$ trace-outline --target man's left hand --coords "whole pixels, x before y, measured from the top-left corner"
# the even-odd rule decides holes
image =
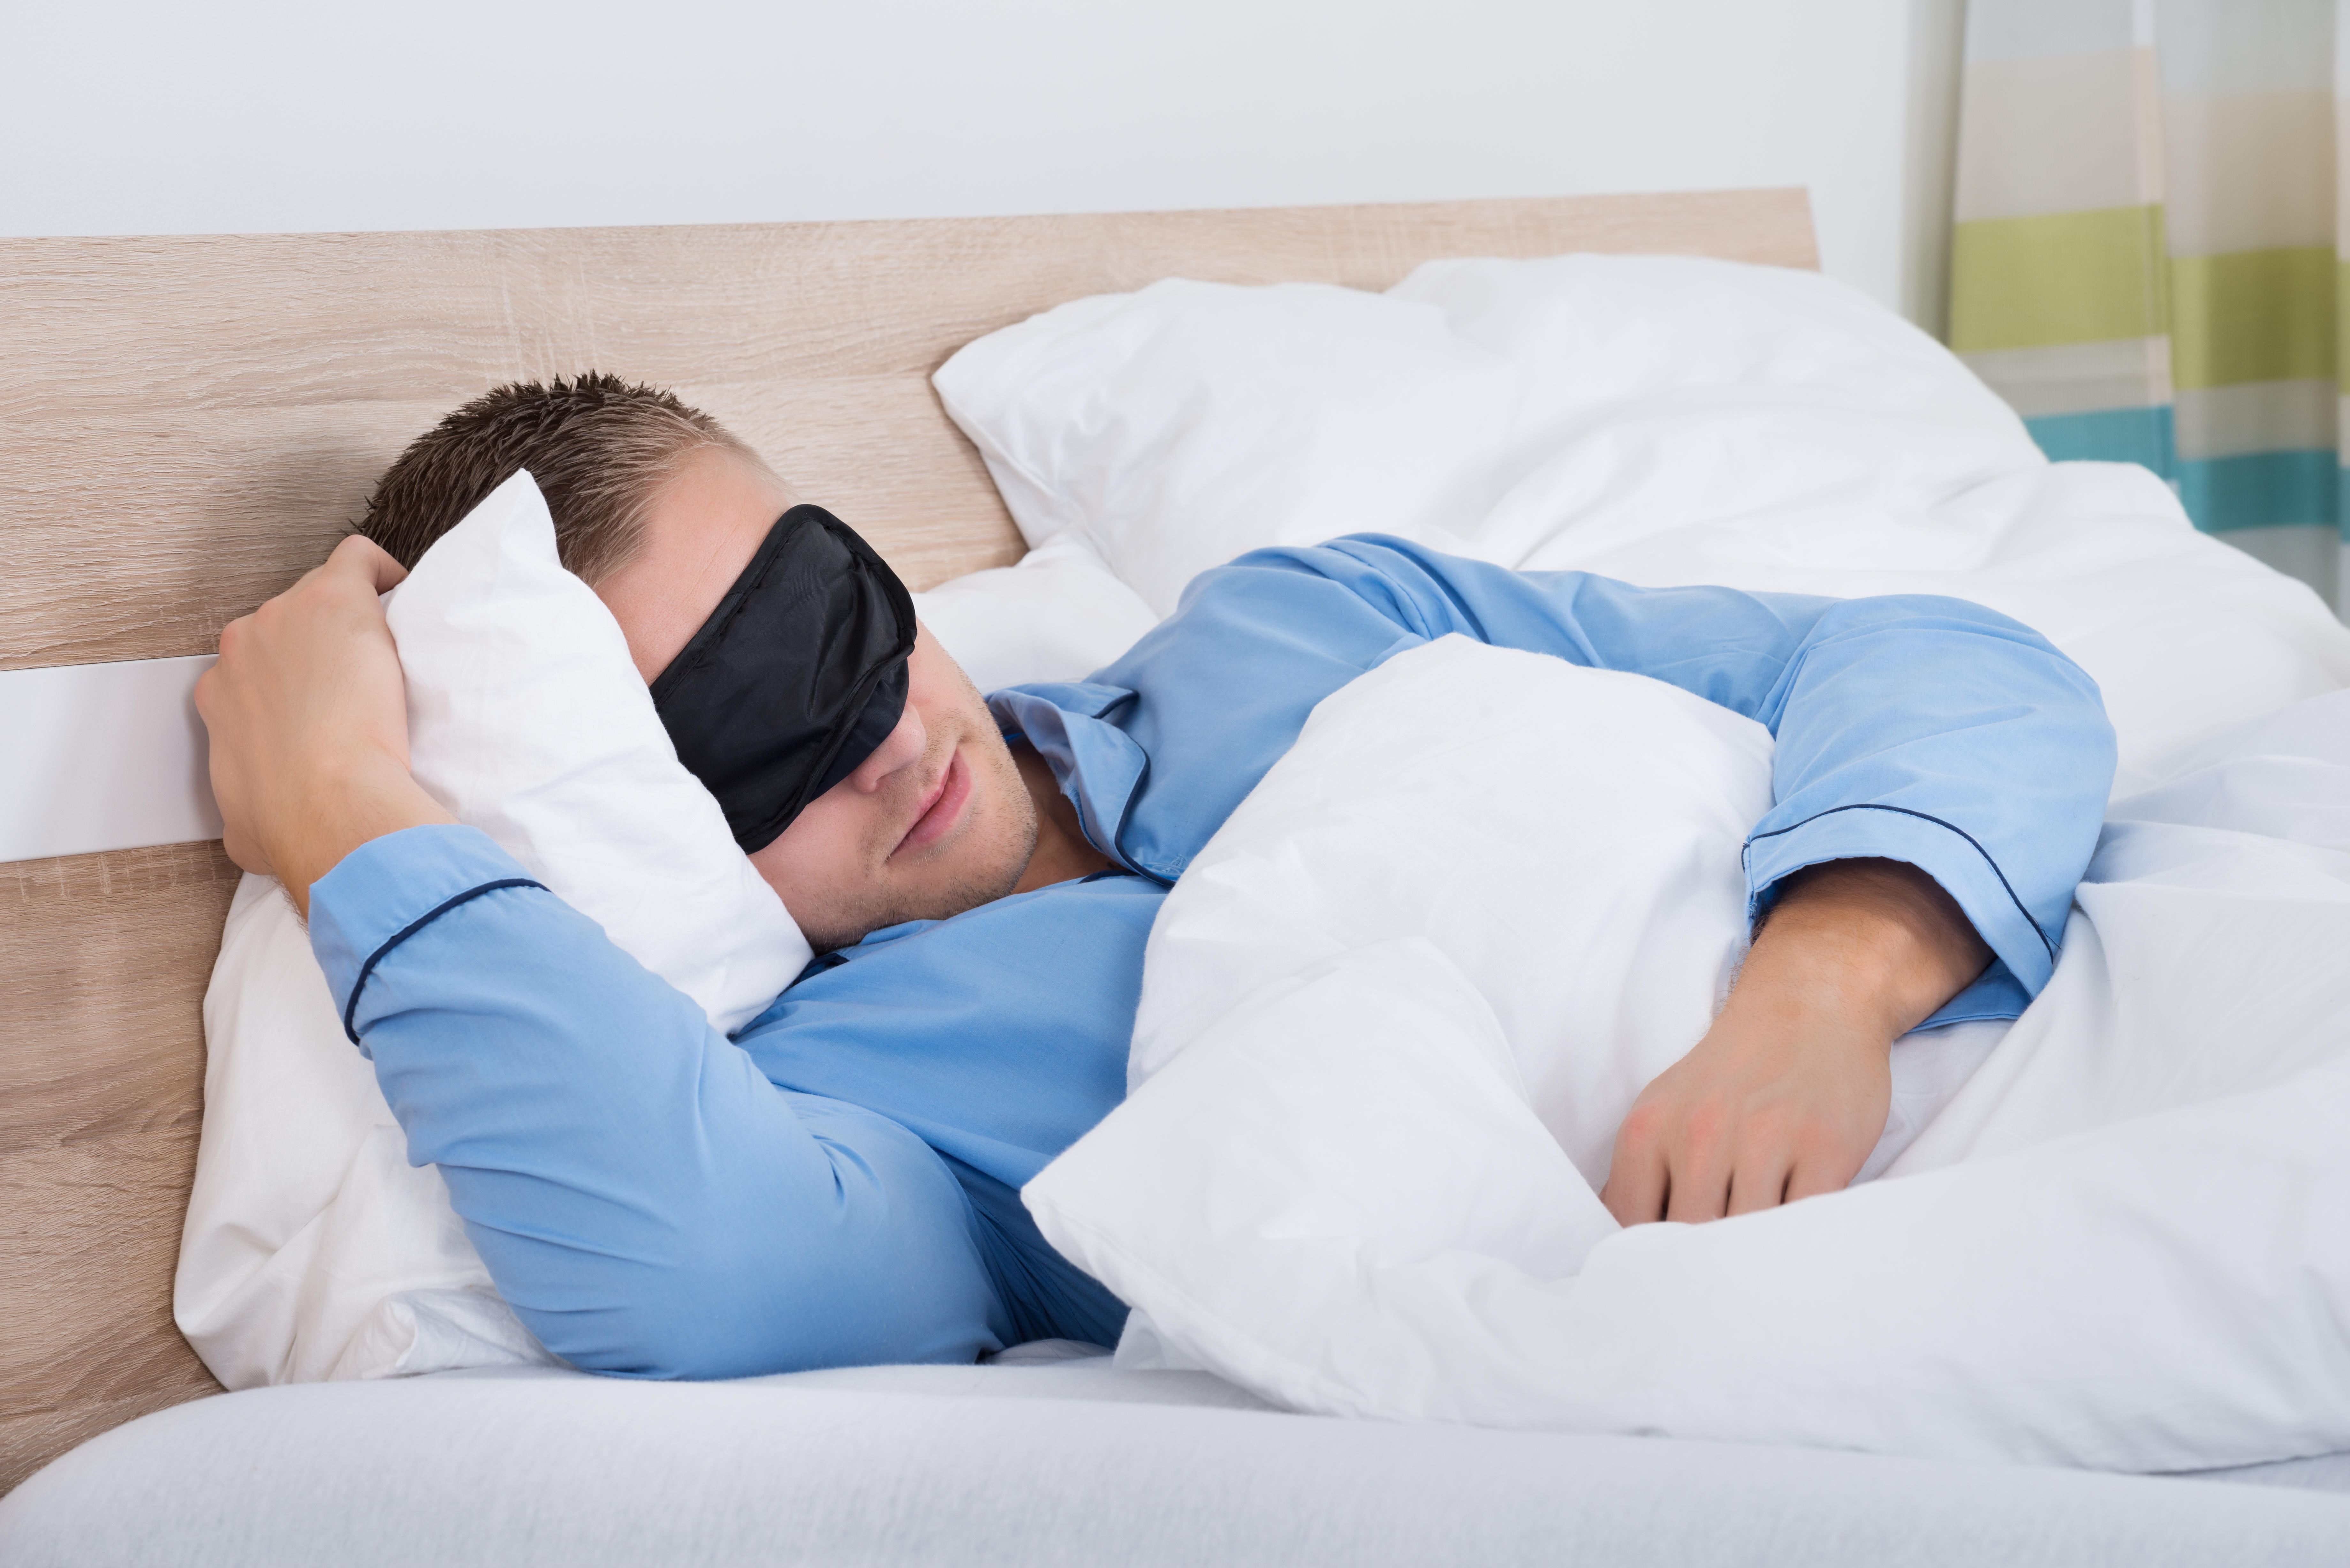
[[[1727,1005],[1698,1045],[1645,1088],[1619,1130],[1602,1199],[1620,1223],[1699,1221],[1765,1209],[1848,1185],[1881,1137],[1890,1106],[1889,1046],[1983,971],[1992,955],[1952,898],[1926,874],[1904,863],[1851,859],[1810,867],[1790,878],[1754,941]]]
[[[452,820],[410,774],[404,678],[380,596],[406,577],[405,569],[371,541],[354,535],[293,587],[223,629],[218,660],[195,686],[196,707],[210,733],[210,778],[224,821],[226,852],[244,870],[277,877],[306,918],[309,887],[359,844],[409,826]]]

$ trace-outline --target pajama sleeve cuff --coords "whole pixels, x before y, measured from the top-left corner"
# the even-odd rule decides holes
[[[1972,999],[1965,1017],[2013,1016],[2012,1012],[1981,1011],[1994,998],[1984,989],[2004,971],[2003,986],[2018,1004],[2037,993],[2053,973],[2055,944],[2029,912],[2005,873],[1981,843],[1953,824],[1922,813],[1880,804],[1835,807],[1786,828],[1754,836],[1745,846],[1750,918],[1758,919],[1766,912],[1783,878],[1807,866],[1840,859],[1885,858],[1913,865],[1934,878],[1952,897],[1998,959],[1988,972],[1929,1022],[1935,1023],[1960,1022],[1944,1014]]]
[[[543,888],[517,861],[478,829],[454,825],[429,825],[404,829],[362,844],[311,886],[309,928],[312,950],[325,973],[348,1039],[359,1045],[358,1012],[369,974],[400,944],[445,913],[485,893],[507,888]]]

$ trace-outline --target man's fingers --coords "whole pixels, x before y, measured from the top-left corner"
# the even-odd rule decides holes
[[[1773,1209],[1787,1200],[1791,1177],[1790,1161],[1783,1156],[1776,1155],[1742,1158],[1731,1179],[1726,1215],[1732,1216]]]
[[[363,535],[353,534],[339,543],[330,556],[328,565],[337,570],[352,572],[365,577],[374,593],[380,594],[399,585],[408,576],[408,569],[372,541]]]
[[[289,589],[223,628],[218,659],[196,685],[195,702],[210,742],[209,771],[228,853],[244,869],[286,876],[322,874],[354,838],[348,821],[321,819],[315,805],[339,791],[352,764],[379,757],[404,768],[407,761],[404,686],[379,596],[408,574],[374,542],[353,535]]]
[[[1667,1168],[1660,1150],[1644,1143],[1627,1147],[1630,1140],[1619,1136],[1618,1146],[1612,1158],[1608,1179],[1600,1194],[1601,1200],[1620,1225],[1628,1226],[1657,1221],[1663,1217],[1667,1197],[1668,1181]]]
[[[264,607],[281,606],[286,601],[316,597],[318,594],[334,595],[362,587],[370,595],[380,595],[403,581],[409,571],[373,541],[356,533],[342,539],[325,560],[304,574],[291,587]]]
[[[224,849],[234,864],[242,870],[264,876],[275,875],[269,861],[257,844],[232,824],[224,830]]]
[[[1868,1040],[1856,1044],[1831,1035],[1826,1045],[1801,1035],[1755,1057],[1744,1050],[1709,1050],[1711,1037],[1643,1090],[1620,1127],[1602,1201],[1622,1225],[1665,1221],[1694,1223],[1773,1209],[1795,1199],[1843,1189],[1860,1169],[1881,1127],[1887,1089],[1882,1055]]]
[[[1787,1179],[1785,1201],[1792,1202],[1804,1198],[1841,1190],[1849,1185],[1860,1167],[1842,1158],[1814,1157],[1798,1160]]]
[[[1731,1166],[1721,1147],[1700,1145],[1679,1149],[1670,1164],[1669,1178],[1669,1190],[1664,1218],[1670,1222],[1699,1223],[1721,1218],[1725,1213],[1730,1192]]]

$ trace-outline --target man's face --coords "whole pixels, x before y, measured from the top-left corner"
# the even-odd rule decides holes
[[[980,693],[924,628],[910,660],[907,705],[895,730],[856,770],[806,806],[780,837],[750,857],[819,951],[852,944],[872,930],[914,919],[942,919],[1011,892],[1034,853],[1037,830],[1034,805]],[[775,478],[723,449],[703,448],[691,454],[656,495],[637,556],[594,587],[620,625],[638,669],[650,683],[684,647],[742,572],[775,521],[795,500]]]

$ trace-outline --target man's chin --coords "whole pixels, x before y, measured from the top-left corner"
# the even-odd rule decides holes
[[[854,946],[874,932],[910,922],[945,920],[1008,896],[1015,888],[1028,857],[1023,853],[1007,872],[998,867],[975,868],[937,888],[906,891],[886,905],[860,914],[842,914],[816,923],[802,921],[802,931],[818,955]]]
[[[803,912],[787,895],[785,900],[816,953],[825,953],[854,946],[874,932],[910,922],[946,920],[1012,894],[1035,855],[1039,830],[1037,813],[1007,749],[991,730],[986,734],[996,742],[991,754],[984,747],[977,758],[970,815],[951,837],[929,846],[933,867],[920,886],[892,888],[869,885],[832,910]]]

